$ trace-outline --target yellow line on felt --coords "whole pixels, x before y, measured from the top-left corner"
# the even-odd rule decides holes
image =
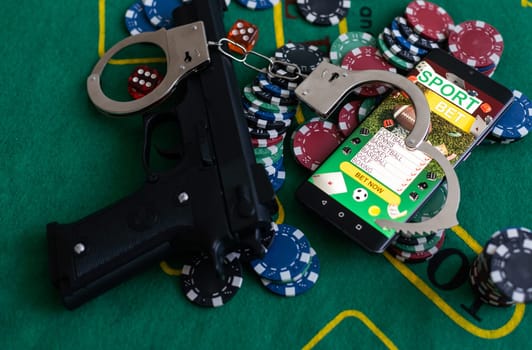
[[[461,238],[476,254],[480,254],[481,253],[483,249],[481,245],[464,229],[461,226],[457,225],[451,228],[451,230],[457,234],[459,238]]]
[[[278,207],[278,217],[276,221],[276,224],[281,224],[284,222],[285,216],[285,211],[283,206],[278,196],[275,196],[275,199],[277,203]]]
[[[99,30],[98,45],[98,52],[99,58],[103,56],[105,52],[105,0],[99,0],[98,7]]]
[[[163,271],[165,273],[168,275],[173,276],[180,276],[181,274],[181,270],[170,267],[166,261],[161,261],[160,263],[160,267]]]
[[[343,18],[339,23],[338,27],[339,31],[340,34],[344,34],[348,32],[348,26],[346,18]]]
[[[340,323],[345,319],[349,317],[353,317],[361,321],[388,349],[398,349],[396,345],[363,313],[357,310],[345,310],[341,312],[315,335],[302,349],[307,350],[311,349],[315,346],[324,338]]]
[[[504,325],[498,329],[488,330],[477,327],[462,316],[449,305],[429,286],[407,266],[392,256],[387,251],[382,254],[402,275],[414,285],[430,300],[446,315],[459,326],[470,333],[481,338],[490,339],[495,339],[503,337],[512,332],[519,324],[524,316],[525,308],[525,304],[517,304],[511,319]],[[467,234],[471,241],[477,244],[472,237]],[[461,226],[460,229],[467,233]],[[469,246],[474,250],[474,247]]]
[[[275,35],[276,47],[278,48],[284,45],[285,41],[284,34],[283,22],[282,3],[280,0],[278,3],[274,5],[273,10],[274,31]]]
[[[98,54],[100,58],[105,54],[106,24],[105,17],[106,9],[106,5],[105,0],[99,0],[98,5],[99,32],[98,39]],[[166,62],[166,57],[155,57],[151,58],[142,58],[120,59],[110,59],[107,64],[121,65],[138,64],[162,63]]]

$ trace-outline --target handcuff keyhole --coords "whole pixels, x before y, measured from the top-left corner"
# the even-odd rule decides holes
[[[187,50],[185,53],[185,57],[184,61],[188,63],[191,62],[192,58],[190,55],[190,54]]]
[[[339,76],[339,73],[335,72],[333,74],[332,72],[331,78],[330,76],[329,82],[331,82],[336,79],[339,78],[340,74]]]

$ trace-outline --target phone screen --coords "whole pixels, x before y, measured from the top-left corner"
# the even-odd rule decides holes
[[[382,251],[396,233],[393,229],[385,229],[376,224],[377,218],[404,222],[408,220],[444,179],[444,172],[438,164],[421,151],[407,149],[403,141],[413,127],[416,116],[411,100],[401,91],[393,90],[381,103],[308,179],[298,190],[298,198],[338,227],[345,233],[371,251]],[[406,76],[423,91],[431,110],[431,121],[427,140],[443,154],[455,166],[467,157],[472,148],[484,138],[493,126],[496,119],[511,101],[512,95],[509,90],[441,51],[433,51]]]

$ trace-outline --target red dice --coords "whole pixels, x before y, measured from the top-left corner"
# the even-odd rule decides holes
[[[129,77],[128,82],[128,92],[134,99],[138,99],[143,97],[155,89],[162,80],[162,77],[156,69],[150,67],[145,65],[141,65],[136,67]]]
[[[259,31],[257,26],[251,23],[241,19],[236,20],[228,32],[227,38],[236,42],[244,47],[248,51],[252,50],[258,38]],[[240,54],[244,54],[241,49],[234,45],[230,44],[228,46],[230,50],[236,53]]]

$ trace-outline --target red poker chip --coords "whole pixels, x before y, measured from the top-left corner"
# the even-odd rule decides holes
[[[336,125],[328,121],[317,119],[313,119],[308,122],[300,126],[292,135],[292,150],[297,162],[306,168],[313,171],[338,147],[343,140],[343,137]]]
[[[378,70],[382,70],[397,73],[396,69],[382,58],[376,47],[370,46],[363,46],[354,49],[344,56],[341,66],[342,68],[354,71],[373,69]],[[365,84],[354,89],[354,92],[360,95],[368,97],[380,95],[385,93],[388,91],[388,87],[383,84]]]
[[[257,138],[253,138],[252,136],[251,140],[253,147],[256,148],[269,147],[278,144],[283,141],[285,133],[274,138],[265,139]]]
[[[450,32],[448,44],[449,44],[449,50],[454,57],[467,64],[472,67],[484,67],[492,65],[498,65],[504,48],[504,42],[502,36],[496,28],[482,21],[466,21],[456,26]]]
[[[358,126],[359,122],[358,117],[358,112],[362,101],[358,100],[353,100],[353,101],[346,103],[341,109],[338,116],[338,127],[343,136],[348,137],[354,130]]]
[[[409,25],[420,35],[432,41],[441,42],[447,39],[450,31],[454,25],[454,21],[445,9],[433,3],[427,1],[417,0],[409,3],[405,10],[405,16]]]

